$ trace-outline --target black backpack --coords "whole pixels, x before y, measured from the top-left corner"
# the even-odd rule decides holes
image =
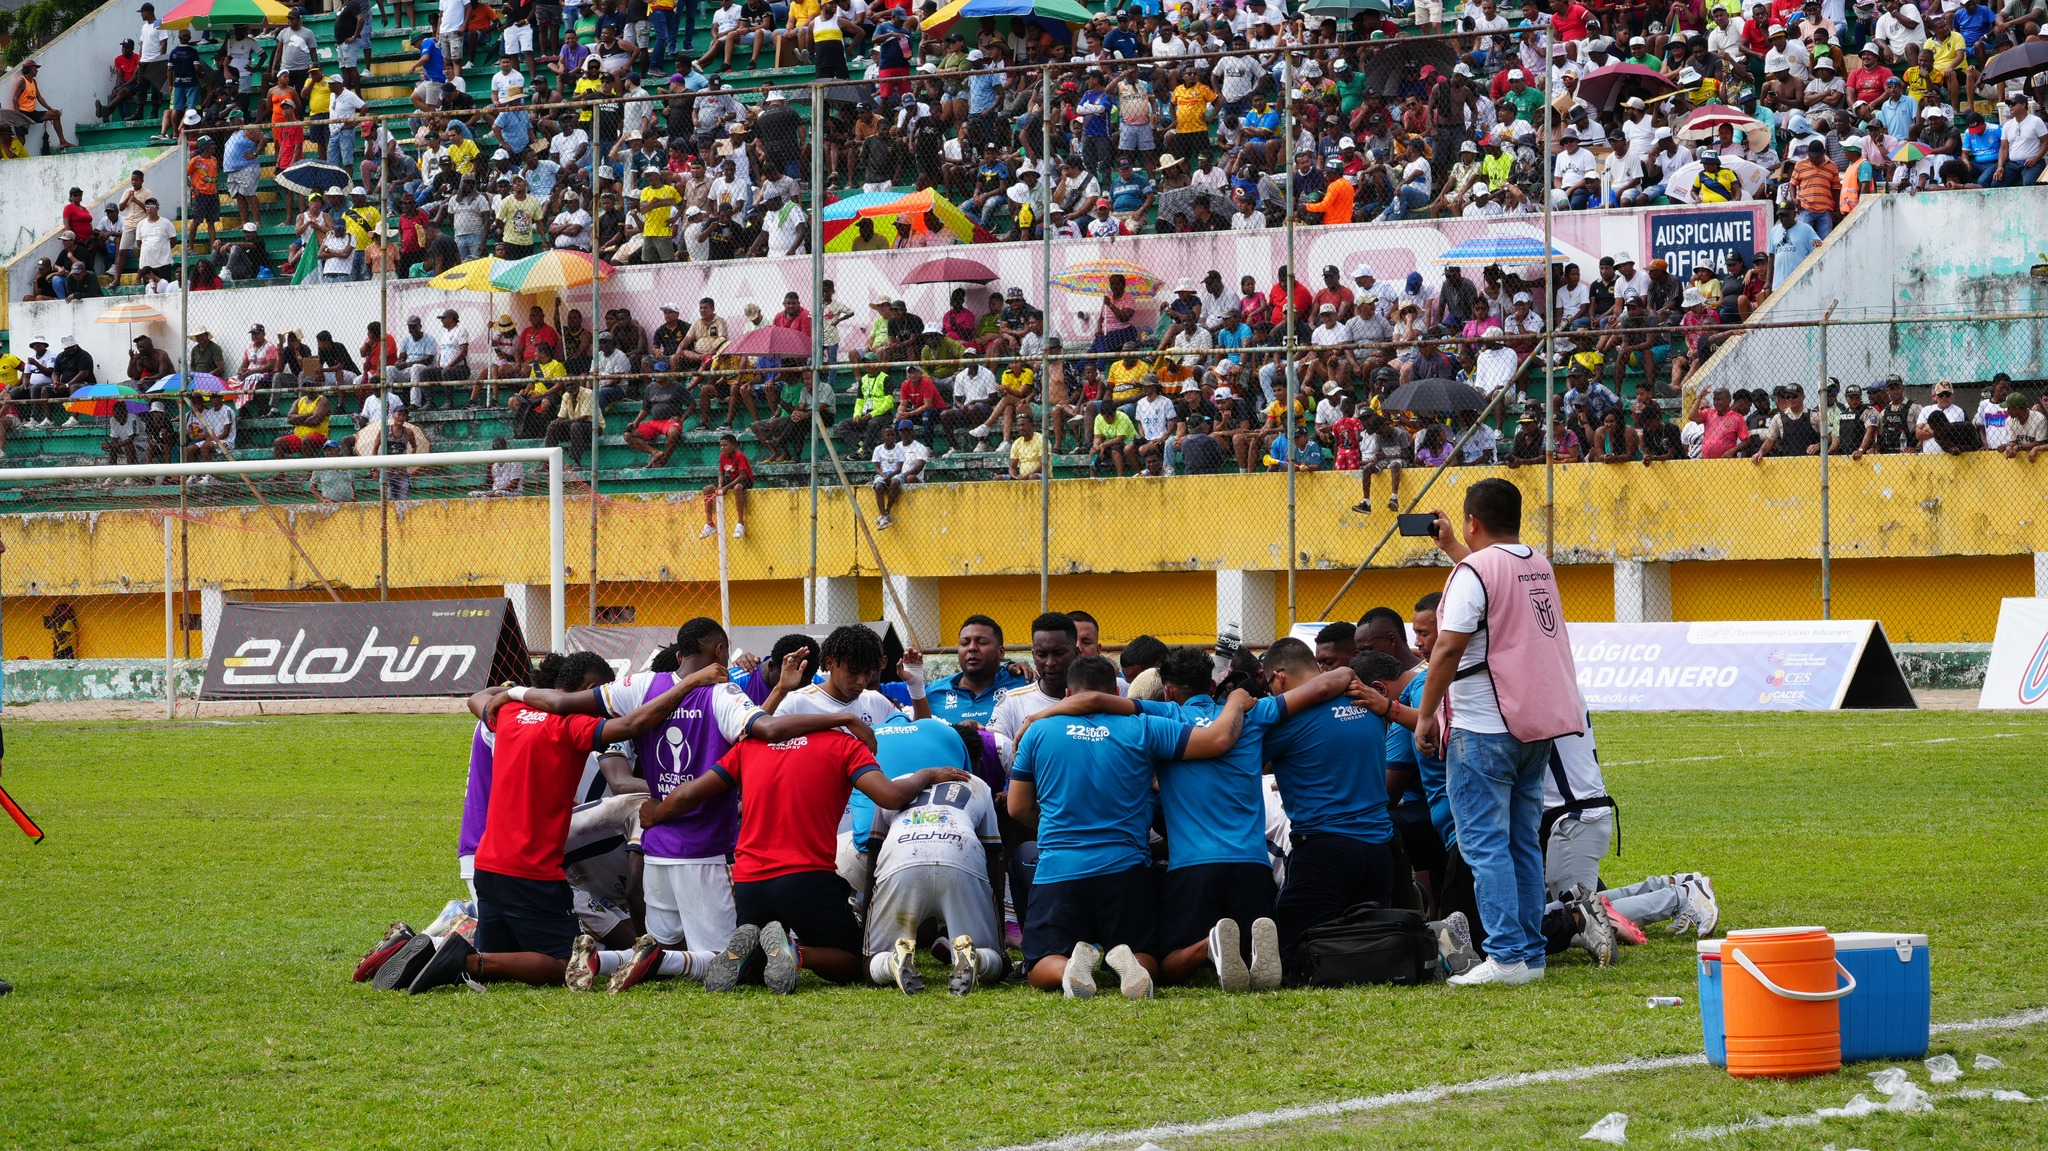
[[[1436,939],[1419,912],[1366,903],[1351,907],[1342,917],[1303,932],[1296,953],[1296,976],[1307,985],[1329,987],[1371,984],[1415,985],[1436,980],[1442,975]]]

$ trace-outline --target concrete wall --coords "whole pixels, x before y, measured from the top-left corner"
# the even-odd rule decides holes
[[[1896,371],[1912,386],[1947,378],[1962,384],[1987,380],[2000,370],[2022,380],[2048,377],[2048,339],[2041,320],[2003,320],[1994,317],[2048,311],[2048,282],[2028,274],[2048,245],[2048,187],[1867,196],[1851,216],[1751,318],[1756,322],[1818,320],[1833,303],[1836,321],[1882,320],[1896,323],[1830,325],[1824,350],[1818,328],[1756,331],[1731,340],[1711,359],[1699,383],[1743,387],[1799,381],[1814,393],[1823,374],[1863,385]],[[1959,395],[1965,406],[1974,410],[1975,396]]]
[[[91,203],[126,180],[129,174],[163,153],[163,147],[89,152],[71,152],[10,162],[0,167],[0,181],[4,181],[5,195],[0,197],[0,261],[6,261],[56,230],[61,223],[61,212],[69,187],[82,187]]]
[[[112,0],[56,37],[32,56],[41,66],[38,82],[45,101],[63,113],[67,138],[77,139],[71,125],[81,122],[95,122],[94,101],[111,93],[114,81],[111,65],[123,39],[133,39],[141,26],[138,1]],[[20,72],[17,66],[0,75],[0,94],[11,99]],[[176,3],[158,3],[160,13],[168,12]],[[40,133],[31,131],[31,151],[42,150],[33,138]]]
[[[329,329],[353,351],[364,337],[367,324],[378,319],[378,285],[374,282],[328,285],[310,284],[193,292],[188,303],[190,329],[209,327],[229,354],[230,371],[235,370],[248,339],[246,332],[252,323],[263,322],[273,335],[289,328],[299,327],[309,347],[317,330]],[[126,362],[128,342],[136,335],[149,335],[177,361],[182,354],[181,298],[173,294],[160,297],[125,296],[75,301],[12,303],[9,315],[12,336],[18,347],[29,337],[47,338],[55,348],[63,335],[73,335],[94,358],[104,380],[109,370],[119,373]],[[144,325],[101,324],[94,321],[105,309],[123,301],[148,301],[165,314],[166,321]],[[35,254],[31,251],[14,264],[11,274],[32,276]],[[147,186],[156,191],[160,185],[152,179]]]
[[[6,297],[0,304],[0,327],[16,333],[28,325],[48,329],[40,332],[56,346],[61,336],[69,334],[95,350],[110,340],[120,346],[119,327],[91,333],[93,318],[116,299],[28,303],[22,299],[32,291],[38,260],[60,254],[64,240],[59,213],[69,184],[46,206],[48,225],[38,238],[24,246],[0,271],[5,277]],[[157,196],[163,214],[178,220],[185,202],[185,183],[176,148],[134,164],[135,152],[110,153],[124,158],[115,178],[95,188],[83,184],[90,190],[84,202],[99,222],[104,204],[117,198],[129,172],[138,166],[145,174],[145,186]]]

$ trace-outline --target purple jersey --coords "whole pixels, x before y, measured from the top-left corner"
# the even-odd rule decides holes
[[[635,741],[638,774],[648,783],[652,800],[659,802],[677,787],[711,769],[746,732],[756,716],[763,714],[738,685],[727,683],[698,688],[687,696],[667,720]],[[734,848],[738,828],[739,796],[730,791],[672,822],[645,829],[640,843],[649,860],[671,859],[692,860],[728,857]],[[670,673],[638,673],[597,689],[605,715],[620,716],[667,691],[680,677]]]
[[[473,856],[482,837],[492,783],[494,744],[494,733],[479,720],[474,731],[458,844],[458,857]]]

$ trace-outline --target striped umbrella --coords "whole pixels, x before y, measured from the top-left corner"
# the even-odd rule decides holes
[[[1915,143],[1907,143],[1892,154],[1891,158],[1894,163],[1916,163],[1926,159],[1929,154],[1923,147]]]
[[[123,404],[131,412],[147,411],[148,403],[137,398],[142,394],[135,388],[125,384],[93,384],[77,388],[63,405],[67,412],[95,418],[111,417]]]
[[[1109,289],[1109,275],[1120,274],[1125,277],[1127,294],[1140,299],[1155,298],[1163,286],[1163,280],[1135,262],[1118,259],[1095,259],[1071,265],[1052,281],[1054,286],[1067,292],[1084,295],[1105,294]]]
[[[165,315],[147,303],[131,300],[116,304],[106,309],[94,321],[103,324],[128,324],[161,322],[166,320]]]
[[[237,25],[283,25],[289,22],[290,7],[275,0],[186,0],[166,14],[160,26],[167,30],[228,28]]]
[[[1710,139],[1718,134],[1718,129],[1725,125],[1732,126],[1740,132],[1759,124],[1755,118],[1737,108],[1725,105],[1711,104],[1696,109],[1684,119],[1675,133],[1680,140]]]
[[[1483,266],[1498,264],[1542,264],[1545,260],[1545,245],[1540,237],[1519,235],[1490,235],[1452,245],[1436,258],[1436,263],[1446,265]],[[1548,252],[1551,260],[1564,259],[1564,254],[1553,246]]]
[[[226,392],[234,390],[229,382],[209,373],[195,373],[188,375],[181,373],[175,373],[161,378],[148,389],[149,393]]]
[[[556,292],[587,285],[593,280],[593,263],[588,253],[565,249],[551,249],[533,256],[507,263],[491,272],[490,284],[498,290],[524,294]],[[614,270],[611,265],[598,260],[595,279],[608,279]]]
[[[1039,26],[1069,27],[1088,23],[1093,15],[1087,7],[1075,0],[952,0],[921,21],[919,31],[928,36],[942,32],[961,18],[1022,17]]]
[[[468,290],[490,292],[498,290],[493,283],[494,278],[501,270],[510,266],[512,262],[491,255],[459,264],[430,279],[429,284],[438,289],[449,291],[461,291]]]

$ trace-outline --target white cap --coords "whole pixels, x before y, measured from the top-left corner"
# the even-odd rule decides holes
[[[1353,279],[1365,278],[1373,275],[1372,271],[1369,265],[1361,263],[1353,268],[1351,274]]]
[[[491,158],[494,161],[508,160],[512,158],[510,154],[505,148],[499,148],[493,151]]]
[[[972,49],[967,55],[967,59],[969,63],[980,62],[986,59],[985,53],[978,49]]]
[[[1516,304],[1532,303],[1532,298],[1528,292],[1517,292],[1513,297],[1512,302]]]
[[[350,188],[350,195],[367,195],[366,189],[360,185]]]
[[[786,102],[787,98],[785,94],[779,90],[771,90],[764,98],[764,102]]]
[[[1319,306],[1319,313],[1327,313],[1334,314],[1337,310],[1334,303],[1326,302]]]
[[[1462,61],[1461,61],[1454,66],[1452,71],[1454,75],[1462,76],[1470,78],[1473,74],[1470,66]]]
[[[1189,277],[1182,277],[1178,281],[1175,287],[1175,293],[1186,292],[1191,293],[1195,291],[1194,281]]]
[[[1471,194],[1475,197],[1489,196],[1491,192],[1489,185],[1483,181],[1479,181],[1472,185]]]
[[[1685,290],[1682,299],[1682,304],[1686,307],[1693,307],[1701,305],[1705,302],[1705,297],[1699,289],[1690,287]]]
[[[67,335],[60,338],[60,347],[66,349],[78,347],[75,337]]]
[[[1508,78],[1511,80],[1526,80],[1526,75],[1521,68],[1509,69]]]
[[[1655,131],[1654,138],[1658,140],[1672,138],[1672,130],[1666,126],[1660,126]]]
[[[1235,393],[1228,385],[1219,385],[1214,392],[1215,399],[1229,399],[1234,398]],[[1226,364],[1231,363],[1231,361],[1225,360]]]

